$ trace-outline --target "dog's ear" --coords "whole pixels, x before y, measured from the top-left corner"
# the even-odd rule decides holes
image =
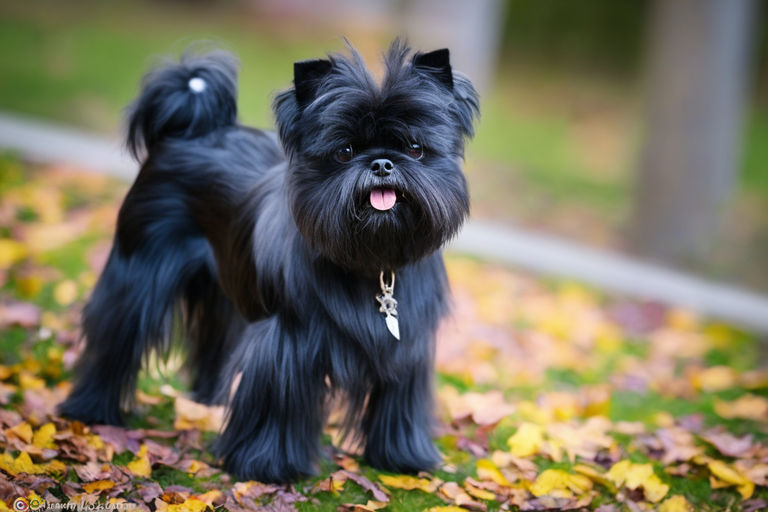
[[[449,90],[453,97],[451,109],[456,117],[463,134],[470,137],[474,134],[473,123],[475,118],[479,117],[479,100],[477,92],[468,78],[460,73],[454,73],[450,64],[450,54],[448,49],[444,48],[427,53],[418,53],[414,55],[412,63],[415,70],[430,77],[443,85]]]
[[[451,67],[449,50],[444,48],[427,53],[419,53],[415,54],[412,60],[413,67],[418,71],[432,77],[442,84],[446,86],[449,90],[453,90],[453,76]]]
[[[453,81],[454,85],[453,92],[454,101],[452,107],[455,114],[465,136],[474,136],[474,120],[479,117],[480,113],[479,96],[469,78],[460,73],[456,72],[453,75]]]
[[[317,89],[322,79],[330,73],[332,66],[331,61],[324,59],[315,59],[313,60],[307,60],[294,63],[294,85],[295,95],[299,108],[302,109],[314,99],[316,95]]]

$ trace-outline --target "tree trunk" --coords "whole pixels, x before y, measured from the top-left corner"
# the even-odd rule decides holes
[[[752,0],[656,0],[652,14],[648,63],[647,120],[644,146],[641,151],[637,179],[634,214],[631,230],[633,248],[643,255],[669,261],[696,259],[711,241],[718,228],[720,208],[731,192],[736,179],[740,153],[742,114],[750,53],[750,29],[755,6]]]

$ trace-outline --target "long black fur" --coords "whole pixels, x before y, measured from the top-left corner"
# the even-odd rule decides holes
[[[136,375],[148,353],[165,350],[179,314],[190,345],[195,397],[206,402],[228,401],[227,420],[215,447],[226,469],[238,477],[281,483],[313,473],[329,396],[341,392],[348,400],[345,429],[365,445],[365,459],[375,467],[396,471],[416,471],[433,467],[440,457],[431,440],[434,333],[448,306],[448,288],[440,247],[458,231],[469,210],[469,198],[461,166],[464,139],[472,134],[473,119],[478,113],[478,97],[468,79],[451,71],[447,50],[411,56],[409,49],[396,41],[385,56],[387,73],[380,85],[371,76],[357,53],[295,64],[294,87],[278,95],[274,105],[280,142],[271,134],[236,124],[236,66],[233,58],[223,52],[187,58],[148,74],[141,94],[131,111],[127,144],[143,165],[121,208],[112,253],[82,317],[86,342],[72,393],[60,407],[61,414],[91,423],[119,423],[134,394]],[[401,340],[395,340],[386,327],[376,299],[380,271],[395,271]],[[367,202],[372,187],[395,188],[399,197],[393,209],[378,212]],[[370,171],[372,160],[388,157],[395,169],[383,178]],[[336,150],[350,144],[356,153],[344,164],[334,158]],[[425,148],[421,160],[408,155],[407,149],[415,141]],[[196,76],[207,84],[202,92],[192,91],[187,84]],[[226,399],[235,375],[242,375],[233,397]]]

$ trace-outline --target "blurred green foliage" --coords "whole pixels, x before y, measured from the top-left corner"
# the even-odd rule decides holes
[[[566,65],[599,69],[603,72],[609,71],[635,73],[641,60],[651,2],[643,0],[591,0],[587,2],[576,2],[568,0],[549,0],[545,2],[534,0],[508,0],[503,34],[505,51],[513,57],[560,66]]]

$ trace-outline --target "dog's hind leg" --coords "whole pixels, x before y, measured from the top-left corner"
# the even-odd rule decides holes
[[[129,253],[125,252],[116,238],[106,266],[83,313],[83,333],[86,344],[75,369],[76,378],[72,393],[58,408],[61,415],[88,423],[122,424],[122,409],[133,401],[137,374],[145,357],[152,348],[163,350],[170,336],[174,304],[179,293],[190,275],[211,252],[205,239],[197,237],[179,238],[175,241],[169,238],[153,237]]]
[[[245,321],[222,291],[217,281],[212,264],[203,268],[190,280],[184,293],[187,333],[189,340],[189,352],[188,363],[193,375],[192,391],[194,399],[203,403],[224,403],[227,399],[228,390],[225,385],[232,379],[223,374],[228,359],[236,348],[247,325]]]

